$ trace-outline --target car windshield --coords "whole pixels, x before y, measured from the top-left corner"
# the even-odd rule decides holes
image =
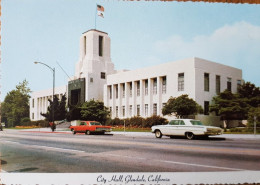
[[[97,122],[90,122],[90,125],[101,125],[101,123]]]
[[[203,125],[203,123],[197,120],[191,120],[190,123],[191,121],[192,125]]]

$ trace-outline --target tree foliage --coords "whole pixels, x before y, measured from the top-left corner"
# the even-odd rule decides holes
[[[215,115],[219,115],[225,120],[240,120],[247,119],[248,117],[248,113],[251,108],[254,108],[259,107],[260,103],[260,91],[259,87],[257,87],[249,82],[246,82],[238,88],[238,93],[234,94],[227,90],[221,93],[217,96],[213,97],[213,105],[210,106],[210,112],[214,112],[217,114]]]
[[[200,113],[203,111],[202,107],[198,104],[191,98],[189,98],[187,94],[176,97],[170,97],[170,98],[167,102],[167,103],[162,110],[162,114],[165,115],[170,115],[174,114],[178,117],[183,117],[189,115],[193,115],[199,113]]]
[[[219,94],[218,96],[214,97],[213,98],[213,105],[210,106],[210,112],[215,112],[217,116],[218,115],[222,117],[222,119],[227,120],[241,120],[246,118],[247,117],[247,113],[249,109],[246,102],[242,99],[236,94],[231,93],[229,90],[225,90],[225,91]]]
[[[65,119],[67,114],[66,103],[66,94],[63,94],[61,100],[59,100],[57,96],[54,96],[54,100],[48,99],[48,100],[50,104],[47,109],[47,113],[41,113],[41,115],[45,117],[49,122],[52,122],[53,118],[53,107],[54,109],[54,121],[60,120],[64,120]]]
[[[257,108],[251,108],[248,114],[248,125],[249,127],[253,127],[254,125],[255,120],[256,122],[256,126],[259,127],[260,127],[260,107],[255,107]],[[256,117],[256,121],[255,119]]]
[[[81,118],[85,120],[100,121],[98,122],[105,123],[108,118],[110,113],[107,107],[105,107],[103,102],[99,101],[91,100],[86,102],[85,102],[82,104],[80,114],[81,112]]]
[[[16,89],[9,92],[7,94],[1,106],[1,109],[2,121],[6,123],[8,127],[11,127],[20,125],[23,118],[28,118],[29,116],[29,100],[30,96],[29,93],[31,92],[29,87],[28,86],[28,81],[24,80],[24,81],[19,83],[16,87]]]

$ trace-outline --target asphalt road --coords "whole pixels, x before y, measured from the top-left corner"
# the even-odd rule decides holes
[[[167,137],[157,139],[151,134],[139,134],[135,136],[118,134],[110,135],[90,135],[78,134],[74,135],[66,132],[59,132],[55,133],[32,131],[6,130],[0,133],[0,153],[2,170],[11,173],[17,172],[30,173],[42,173],[46,172],[65,173],[114,172],[202,172],[231,171],[260,170],[260,139],[226,139],[223,137],[212,137],[202,140],[188,140],[181,138],[171,139]]]

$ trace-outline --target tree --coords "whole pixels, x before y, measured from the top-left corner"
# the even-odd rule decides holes
[[[247,119],[248,117],[248,113],[251,108],[254,108],[259,107],[260,103],[260,88],[249,82],[246,82],[238,88],[238,93],[234,94],[227,90],[221,93],[217,96],[213,97],[213,100],[214,104],[210,106],[210,112],[214,112],[225,120],[240,120]]]
[[[81,111],[80,111],[82,119],[87,120],[100,121],[98,122],[105,123],[108,118],[110,113],[107,107],[105,107],[103,102],[99,101],[91,100],[90,101],[84,102],[81,107]]]
[[[162,110],[162,114],[165,115],[170,115],[174,114],[178,117],[182,117],[181,118],[185,116],[200,113],[203,111],[202,107],[193,100],[194,99],[189,98],[187,94],[173,98],[172,96],[167,102],[167,103]]]
[[[256,126],[259,127],[260,127],[260,107],[256,107],[258,108],[251,108],[248,114],[248,125],[249,127],[253,127],[254,125],[255,120],[256,122]],[[256,121],[255,119],[256,116]]]
[[[29,93],[31,92],[29,87],[28,86],[28,81],[24,80],[21,84],[20,82],[16,87],[16,89],[9,92],[7,94],[4,101],[1,106],[2,121],[6,123],[8,127],[11,127],[16,126],[21,124],[21,120],[24,118],[28,118],[29,116],[29,100],[30,96]]]
[[[249,82],[246,82],[238,88],[238,93],[239,98],[243,99],[249,106],[254,107],[258,107],[260,104],[260,88],[255,86],[256,85]]]
[[[247,113],[249,109],[249,108],[246,102],[237,95],[239,94],[234,94],[228,90],[225,90],[217,96],[213,97],[213,100],[214,104],[210,106],[210,112],[214,112],[217,114],[215,115],[221,116],[223,120],[241,120],[246,118],[247,117]]]
[[[64,120],[66,117],[67,112],[66,105],[66,94],[63,94],[61,100],[59,100],[57,96],[54,96],[54,100],[53,101],[49,99],[48,100],[50,104],[47,109],[47,113],[41,113],[41,115],[45,117],[49,122],[52,122],[53,118],[53,106],[54,108],[54,121],[60,120]]]

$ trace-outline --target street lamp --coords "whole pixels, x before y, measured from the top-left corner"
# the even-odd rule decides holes
[[[54,124],[51,125],[52,129],[53,132],[55,128],[54,121],[54,102],[55,88],[55,68],[52,68],[48,65],[44,63],[35,61],[34,63],[36,64],[40,64],[44,65],[50,69],[52,70],[53,74],[53,92],[52,99],[53,103],[52,110],[52,123]]]

